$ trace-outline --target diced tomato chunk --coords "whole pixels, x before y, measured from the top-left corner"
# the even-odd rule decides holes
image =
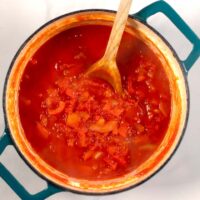
[[[90,150],[86,151],[83,155],[83,160],[85,161],[89,159],[94,155],[94,151]]]
[[[79,114],[77,113],[69,113],[67,117],[67,122],[66,120],[67,125],[73,128],[77,128],[79,125],[81,119]]]
[[[121,123],[119,129],[118,128],[119,135],[120,135],[125,138],[127,137],[129,129],[130,129],[129,126],[129,124],[124,122],[125,123]]]

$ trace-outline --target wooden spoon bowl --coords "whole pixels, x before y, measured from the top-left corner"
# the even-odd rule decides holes
[[[108,43],[104,56],[90,67],[86,73],[87,76],[93,76],[98,77],[105,80],[110,83],[116,92],[121,95],[123,92],[121,80],[121,77],[117,66],[116,59],[123,33],[125,29],[129,12],[131,6],[132,0],[121,0],[121,1],[112,29]]]

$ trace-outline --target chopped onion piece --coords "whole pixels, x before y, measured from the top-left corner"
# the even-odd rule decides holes
[[[99,125],[98,122],[94,124],[93,124],[88,128],[92,131],[95,131],[101,133],[108,133],[112,131],[116,128],[117,124],[117,121],[109,121],[103,125]]]
[[[56,115],[61,113],[61,111],[62,113],[65,107],[65,102],[61,101],[59,101],[58,106],[55,108],[54,109],[50,108],[48,109],[48,113],[51,115]]]

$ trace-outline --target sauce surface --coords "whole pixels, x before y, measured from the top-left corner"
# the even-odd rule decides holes
[[[118,66],[121,74],[124,93],[122,97],[117,95],[109,84],[102,80],[94,78],[88,78],[84,77],[84,73],[88,67],[103,56],[107,43],[111,29],[110,27],[99,25],[86,25],[67,30],[55,36],[44,44],[34,55],[28,63],[21,80],[19,95],[19,112],[23,129],[29,142],[40,157],[50,165],[60,171],[67,174],[72,177],[93,180],[101,180],[115,178],[123,175],[135,169],[150,157],[160,144],[166,132],[170,117],[171,98],[169,84],[161,62],[150,48],[143,42],[134,36],[127,33],[124,34],[117,59]]]

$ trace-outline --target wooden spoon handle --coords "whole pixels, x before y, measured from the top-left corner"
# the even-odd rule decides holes
[[[104,59],[107,61],[116,60],[116,58],[119,47],[122,37],[126,24],[132,0],[121,0],[119,8],[116,16],[115,19],[110,36],[106,50],[104,55]]]

